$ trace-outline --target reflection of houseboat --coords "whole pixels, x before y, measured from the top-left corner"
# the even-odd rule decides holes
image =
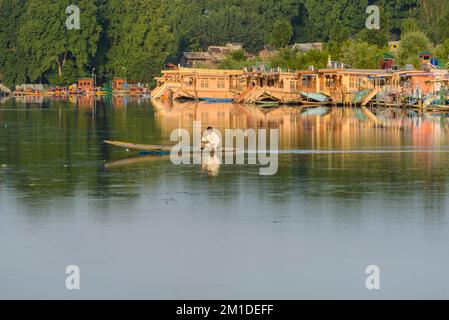
[[[63,88],[57,87],[56,88],[52,88],[45,92],[44,94],[45,96],[58,97],[64,97],[68,95],[69,94],[69,90],[67,88]]]
[[[36,97],[43,96],[43,91],[38,89],[28,88],[24,89],[18,89],[14,92],[14,96],[18,97],[25,96],[29,96]]]

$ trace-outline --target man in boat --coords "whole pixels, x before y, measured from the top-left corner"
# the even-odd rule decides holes
[[[202,138],[202,143],[204,144],[205,148],[209,149],[211,153],[215,153],[218,149],[221,143],[221,139],[216,132],[215,133],[212,127],[208,127]]]
[[[202,166],[203,170],[207,171],[210,176],[214,176],[218,175],[221,162],[217,154],[217,152],[221,144],[221,139],[218,134],[214,131],[212,127],[208,127],[202,138],[202,142],[204,145],[204,150],[202,153]]]

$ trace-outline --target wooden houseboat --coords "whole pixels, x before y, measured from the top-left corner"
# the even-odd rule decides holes
[[[219,70],[197,69],[181,68],[177,70],[168,70],[162,71],[162,77],[156,78],[157,82],[157,87],[153,90],[151,95],[153,99],[164,98],[176,100],[178,99],[205,100],[227,102],[233,101],[235,97],[239,95],[242,90],[242,79],[243,71],[239,70]]]
[[[242,103],[257,103],[276,102],[286,104],[296,104],[301,102],[301,96],[299,88],[299,75],[295,72],[283,72],[279,70],[278,71],[246,72],[242,77],[242,92],[235,98],[235,102]]]
[[[438,91],[440,82],[434,80],[448,79],[448,71],[435,69],[425,70],[400,71],[377,69],[347,69],[340,68],[287,72],[279,70],[261,71],[211,70],[182,68],[178,70],[167,70],[162,72],[162,77],[157,78],[157,86],[152,93],[152,99],[158,99],[163,98],[169,100],[183,99],[225,101],[250,104],[254,103],[301,104],[329,104],[360,105],[365,106],[375,99],[379,101],[387,96],[397,102],[401,101],[399,97],[405,95],[415,95],[424,96]]]

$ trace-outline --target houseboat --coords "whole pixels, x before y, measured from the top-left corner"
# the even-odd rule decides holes
[[[312,104],[357,105],[366,106],[376,100],[376,103],[393,104],[404,103],[403,98],[411,96],[415,99],[414,103],[422,102],[422,98],[438,91],[442,81],[449,78],[448,71],[438,69],[399,71],[379,69],[359,69],[339,68],[299,71],[284,71],[277,69],[260,71],[214,70],[181,68],[177,70],[170,70],[162,71],[162,76],[157,78],[157,86],[151,93],[152,99],[182,100],[209,100],[223,102],[234,102],[248,104],[268,103],[287,104]]]
[[[243,71],[239,70],[216,70],[202,69],[180,68],[177,70],[168,70],[162,71],[162,77],[156,78],[157,83],[157,87],[152,91],[151,95],[154,100],[159,98],[176,100],[177,99],[202,100],[221,102],[232,102],[243,90],[242,81]]]

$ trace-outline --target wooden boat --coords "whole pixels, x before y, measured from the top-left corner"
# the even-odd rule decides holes
[[[105,140],[104,143],[114,146],[122,148],[139,152],[146,155],[151,154],[158,155],[156,154],[162,155],[171,153],[173,146],[163,146],[153,145],[137,144],[126,142]],[[217,152],[238,152],[241,150],[234,148],[220,148]],[[189,152],[196,153],[200,153],[205,149],[192,148]]]
[[[136,151],[159,152],[165,151],[166,152],[171,152],[172,148],[173,147],[167,146],[147,145],[141,144],[127,143],[129,142],[113,141],[105,140],[104,143],[114,146],[127,149]]]
[[[311,101],[317,103],[324,103],[329,101],[329,97],[323,94],[319,93],[315,93],[301,92],[301,96],[307,101]],[[305,103],[305,102],[306,101],[302,102]]]

